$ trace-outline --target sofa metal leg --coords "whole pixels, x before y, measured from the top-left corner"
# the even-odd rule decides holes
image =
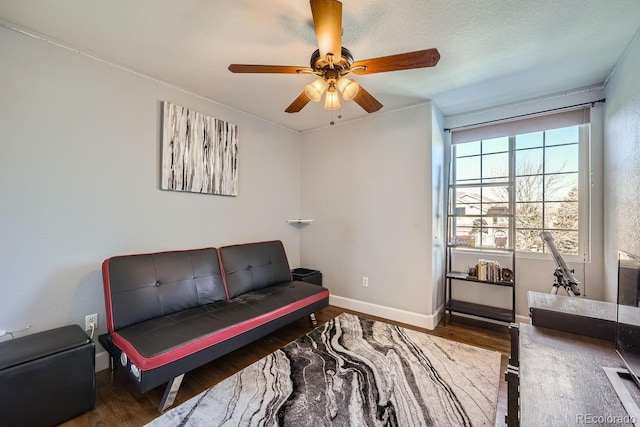
[[[317,320],[315,316],[315,313],[311,313],[310,315],[309,313],[309,317],[312,327],[314,327],[314,329],[317,325]]]
[[[175,398],[179,389],[184,376],[184,373],[171,380],[168,383],[159,407],[159,412],[161,413],[163,412],[174,403]]]

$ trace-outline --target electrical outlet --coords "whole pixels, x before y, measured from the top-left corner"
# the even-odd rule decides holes
[[[369,285],[369,281],[367,276],[363,276],[362,279],[362,286],[364,287],[368,287]]]
[[[92,324],[94,329],[98,329],[98,315],[99,314],[96,313],[85,316],[85,330],[88,331],[92,329]]]

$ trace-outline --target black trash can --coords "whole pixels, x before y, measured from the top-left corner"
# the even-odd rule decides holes
[[[293,280],[302,281],[311,283],[322,286],[322,275],[321,271],[304,268],[297,268],[292,270]]]

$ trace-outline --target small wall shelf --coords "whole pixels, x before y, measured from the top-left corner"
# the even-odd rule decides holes
[[[311,224],[315,221],[312,219],[289,219],[286,221],[290,224]]]

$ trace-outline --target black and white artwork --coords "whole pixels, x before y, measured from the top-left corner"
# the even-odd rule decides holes
[[[216,119],[175,104],[165,101],[163,105],[162,164],[161,179],[161,189],[233,196],[238,195],[238,127],[222,120]]]

